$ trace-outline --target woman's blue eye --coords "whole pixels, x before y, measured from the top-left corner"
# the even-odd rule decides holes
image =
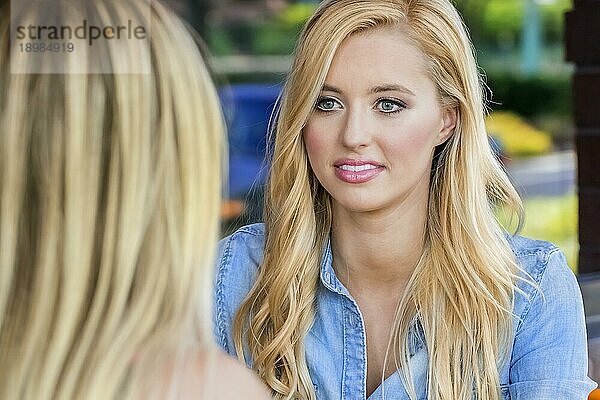
[[[330,111],[342,108],[340,102],[332,98],[322,98],[318,100],[316,104],[316,108],[322,111]]]
[[[398,101],[387,99],[382,99],[377,102],[376,106],[378,110],[384,113],[394,113],[400,111],[406,107],[403,103]]]

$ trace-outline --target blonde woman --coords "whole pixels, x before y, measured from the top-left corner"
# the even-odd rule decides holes
[[[134,0],[22,2],[19,10],[2,7],[0,22],[0,394],[2,400],[99,399],[213,399],[268,398],[268,392],[249,371],[214,347],[211,331],[212,261],[216,244],[225,141],[222,119],[215,90],[194,40],[182,22],[159,3]],[[52,66],[63,68],[63,73],[47,74],[11,73],[11,68],[44,68],[51,55],[32,66],[31,56],[9,41],[9,29],[41,21],[51,9],[61,9],[53,22],[60,26],[79,26],[83,18],[105,26],[126,26],[128,21],[151,29],[146,44],[134,48],[133,41],[98,42],[61,56]],[[80,73],[94,62],[102,62],[112,70],[135,70],[148,61],[149,73]],[[11,11],[15,20],[9,24]]]
[[[491,151],[484,125],[484,98],[472,47],[460,16],[448,0],[331,0],[323,2],[307,23],[301,35],[283,95],[276,126],[270,178],[266,190],[265,223],[243,227],[220,243],[215,310],[216,334],[222,348],[250,364],[279,399],[408,399],[417,400],[584,399],[595,385],[587,376],[586,337],[581,294],[562,253],[552,244],[507,234],[496,220],[494,209],[502,205],[521,215],[520,199]]]

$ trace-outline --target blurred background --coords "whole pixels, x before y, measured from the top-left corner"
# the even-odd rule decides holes
[[[597,229],[600,222],[600,182],[596,150],[600,151],[600,108],[596,87],[600,87],[600,51],[597,44],[600,39],[600,0],[579,1],[566,19],[571,22],[565,29],[565,13],[574,7],[572,0],[454,0],[471,33],[480,67],[488,88],[489,112],[486,122],[490,142],[524,200],[526,220],[522,235],[553,242],[565,252],[570,266],[578,276],[585,303],[590,355],[590,377],[600,380],[600,236]],[[290,63],[295,41],[305,21],[318,5],[318,1],[280,0],[173,0],[168,2],[200,32],[213,58],[213,65],[228,125],[229,145],[229,170],[228,187],[222,212],[224,236],[240,225],[261,220],[262,189],[268,168],[265,158],[270,117]],[[578,264],[579,242],[586,261]],[[600,398],[600,391],[596,391],[589,398]],[[581,168],[578,175],[577,152]],[[579,215],[584,216],[578,229]],[[572,54],[565,56],[565,47]],[[565,57],[575,62],[567,64]]]

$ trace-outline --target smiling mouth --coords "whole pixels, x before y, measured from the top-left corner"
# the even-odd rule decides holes
[[[360,163],[360,165],[352,165],[344,163],[343,164],[335,165],[335,174],[337,178],[346,183],[355,184],[365,183],[377,177],[385,168],[384,166],[368,163]]]
[[[371,164],[355,165],[341,164],[343,165],[337,165],[336,167],[344,171],[357,172],[376,169],[382,167],[375,165]]]

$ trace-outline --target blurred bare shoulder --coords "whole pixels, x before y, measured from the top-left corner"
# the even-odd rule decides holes
[[[190,357],[186,357],[186,362],[176,367],[174,362],[170,363],[157,380],[152,380],[150,374],[141,381],[141,392],[135,399],[194,400],[210,400],[214,399],[225,400],[237,400],[241,399],[256,400],[273,400],[267,388],[253,372],[234,358],[215,348],[203,351],[199,351]]]
[[[272,399],[267,388],[252,371],[230,356],[219,351],[215,358],[216,362],[215,370],[213,374],[214,380],[213,384],[219,394],[219,399],[226,400],[237,400],[241,398],[250,399]]]
[[[199,352],[188,361],[193,363],[178,374],[180,386],[176,398],[180,400],[216,399],[223,400],[237,400],[241,399],[256,400],[272,400],[267,388],[253,372],[236,359],[217,349],[210,350]],[[167,395],[164,399],[170,399]]]

